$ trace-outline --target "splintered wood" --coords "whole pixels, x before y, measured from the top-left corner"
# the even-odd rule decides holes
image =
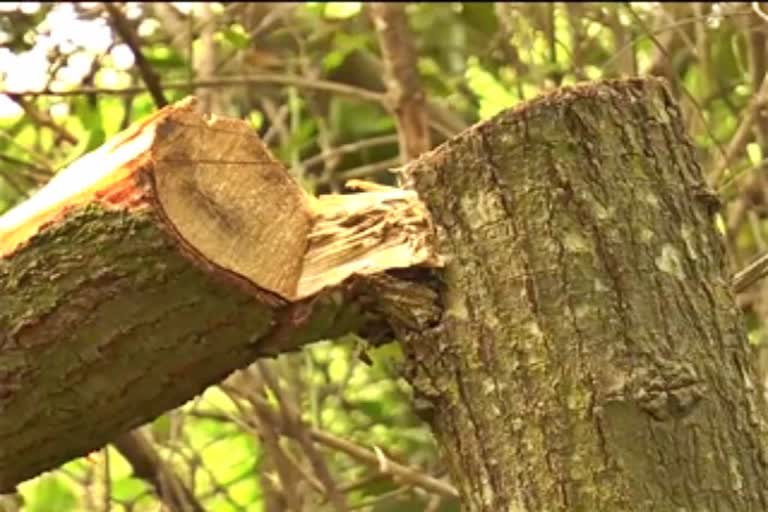
[[[417,265],[430,266],[439,266],[441,261],[434,251],[433,231],[428,213],[414,192],[393,188],[374,186],[373,191],[351,195],[333,195],[321,196],[314,204],[315,220],[308,239],[309,243],[296,293],[297,298],[310,296],[322,289],[340,283],[354,275],[369,275],[382,272],[388,269],[409,267]]]
[[[187,256],[208,271],[226,274],[233,282],[263,290],[288,301],[297,301],[339,284],[356,275],[368,275],[394,268],[441,265],[432,240],[433,230],[427,211],[414,192],[357,181],[350,184],[364,193],[309,197],[290,176],[284,166],[272,156],[249,125],[243,121],[198,114],[197,101],[191,97],[163,109],[112,138],[108,143],[70,165],[32,198],[0,218],[0,257],[8,257],[72,212],[92,204],[109,209],[150,210]]]

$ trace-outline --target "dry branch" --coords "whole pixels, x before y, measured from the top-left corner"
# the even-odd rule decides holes
[[[109,2],[104,2],[104,7],[110,17],[111,23],[114,29],[129,48],[133,55],[140,74],[145,84],[157,107],[165,107],[168,103],[161,85],[159,76],[145,57],[141,49],[141,42],[138,35],[132,26],[130,21],[126,18],[119,6]]]
[[[204,508],[197,500],[194,494],[183,482],[170,466],[163,461],[152,445],[140,431],[134,431],[120,435],[114,441],[114,446],[129,463],[132,468],[134,476],[142,479],[152,485],[158,498],[162,500],[171,512],[204,512]]]
[[[394,3],[374,2],[368,5],[370,16],[377,31],[383,57],[388,92],[397,123],[403,162],[413,159],[430,149],[429,117],[426,108],[426,102],[418,71],[417,55],[408,26],[404,5]]]

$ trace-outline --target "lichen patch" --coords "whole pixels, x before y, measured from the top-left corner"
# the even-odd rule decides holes
[[[694,230],[687,224],[683,224],[681,228],[681,234],[686,246],[687,252],[689,257],[693,260],[697,260],[699,256],[696,248],[694,240],[695,234]]]
[[[643,196],[643,198],[644,202],[656,209],[660,208],[659,207],[659,201],[657,197],[653,194],[649,192]]]
[[[667,243],[662,246],[661,253],[655,260],[656,268],[681,280],[685,280],[685,275],[682,264],[680,252],[671,244]]]
[[[654,236],[654,232],[647,228],[642,228],[640,232],[640,239],[643,243],[647,243],[651,242]]]
[[[464,213],[464,217],[469,220],[472,228],[477,229],[490,224],[497,222],[505,217],[505,212],[498,195],[492,192],[486,191],[482,191],[476,194],[468,194],[461,197],[460,202],[461,208]]]
[[[590,252],[590,247],[586,239],[578,233],[574,232],[570,232],[565,235],[563,242],[564,246],[569,252],[576,253],[586,253]]]

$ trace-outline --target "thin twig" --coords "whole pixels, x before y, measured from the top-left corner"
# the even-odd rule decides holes
[[[458,490],[450,484],[426,474],[418,469],[409,467],[386,458],[381,451],[377,452],[370,450],[350,441],[313,427],[308,426],[307,431],[311,439],[326,446],[346,454],[377,469],[382,473],[390,475],[403,482],[412,484],[430,492],[451,497],[459,497]],[[266,409],[265,413],[274,424],[278,426],[282,434],[292,437],[292,433],[283,423],[282,419],[271,407],[266,400],[247,390],[243,390],[224,384],[222,388],[244,397],[255,406],[259,404]],[[205,417],[216,418],[216,415],[206,414]],[[243,422],[235,419],[238,424],[243,426]],[[250,426],[246,425],[247,430],[254,430]],[[226,415],[227,421],[233,421],[230,417]]]
[[[709,182],[715,185],[736,156],[744,149],[751,134],[751,130],[754,123],[761,108],[765,105],[768,100],[768,73],[764,77],[759,89],[748,106],[741,114],[741,121],[728,146],[725,152],[719,160],[714,164]]]
[[[150,93],[157,108],[162,108],[168,104],[164,91],[157,74],[144,56],[141,50],[141,43],[138,35],[120,9],[116,4],[109,2],[104,2],[103,4],[110,17],[114,29],[129,48],[133,54],[135,62],[140,74]]]
[[[747,289],[751,285],[763,277],[768,273],[768,254],[764,254],[745,268],[735,274],[732,279],[732,285],[733,289],[737,294]]]
[[[209,79],[216,76],[217,44],[215,40],[215,34],[218,28],[214,22],[217,18],[212,11],[210,3],[204,2],[195,3],[191,13],[202,25],[197,34],[196,43],[193,47],[192,62],[195,77],[203,79]],[[222,111],[221,91],[217,91],[213,89],[204,89],[198,96],[203,111],[218,113]]]
[[[383,479],[389,479],[388,475],[383,474],[378,472],[375,472],[351,482],[349,482],[340,486],[340,490],[343,492],[349,492],[357,490],[370,485]]]
[[[388,134],[380,136],[373,137],[335,147],[324,153],[320,153],[308,158],[301,162],[301,166],[307,169],[322,162],[327,158],[334,157],[357,152],[372,147],[388,144],[392,144],[398,141],[398,134]]]
[[[269,128],[261,139],[267,147],[277,145],[275,141],[279,135],[283,143],[288,142],[288,130],[285,124],[286,119],[289,113],[289,108],[287,104],[283,104],[278,108],[268,97],[264,97],[260,101],[262,105],[264,113],[269,121]]]
[[[395,157],[390,159],[384,160],[361,166],[346,170],[339,173],[336,177],[338,181],[342,182],[353,179],[369,177],[380,172],[400,166],[400,157]]]
[[[287,452],[281,445],[279,437],[281,433],[277,425],[271,419],[274,412],[269,404],[259,396],[260,391],[265,390],[265,384],[252,372],[247,370],[236,373],[230,380],[231,384],[222,384],[221,388],[230,398],[241,414],[242,419],[232,416],[231,419],[247,431],[257,434],[260,438],[264,451],[274,466],[281,485],[274,485],[271,478],[265,479],[273,496],[278,497],[285,502],[281,508],[296,512],[302,512],[302,497],[295,491],[298,487],[294,475],[298,475],[305,478],[309,476],[304,472],[299,470],[299,466],[289,458]],[[251,405],[251,410],[238,400],[237,396],[244,396]]]
[[[10,172],[5,172],[5,170],[0,170],[0,176],[14,191],[18,195],[27,198],[31,197],[31,192],[25,187],[19,184]]]
[[[327,466],[313,444],[295,405],[287,400],[275,379],[263,361],[257,361],[256,365],[263,380],[267,386],[274,394],[281,409],[283,420],[283,425],[291,431],[291,435],[300,443],[315,472],[325,488],[326,495],[339,512],[344,512],[349,509],[343,494],[339,490]]]
[[[0,130],[0,137],[13,146],[25,153],[38,162],[41,167],[48,169],[52,169],[53,167],[50,161],[36,151],[30,149],[18,143],[13,135],[8,134],[5,130]]]
[[[273,73],[254,73],[246,75],[236,75],[215,79],[178,82],[162,82],[162,88],[166,90],[194,90],[200,88],[230,87],[232,86],[262,84],[291,85],[305,89],[324,91],[379,104],[386,108],[389,103],[386,95],[363,88],[332,81],[316,79],[314,80],[294,75]],[[20,91],[14,93],[24,97],[54,96],[65,97],[93,94],[114,95],[129,95],[147,92],[147,87],[137,86],[117,88],[81,86],[67,90],[56,91],[46,88],[35,91]],[[430,117],[430,126],[447,138],[455,135],[468,126],[464,121],[434,101],[429,101],[427,107]]]
[[[608,59],[599,67],[606,69],[614,65],[621,57],[623,53],[633,48],[643,39],[651,36],[658,35],[670,30],[680,28],[695,22],[699,17],[694,16],[683,18],[669,24],[650,31],[646,30],[646,32],[634,38],[620,48]],[[722,18],[750,15],[753,12],[750,10],[745,10],[741,11],[733,11],[729,13],[722,13]]]
[[[112,492],[112,485],[109,448],[106,445],[103,449],[104,475],[103,474],[104,481],[103,510],[105,512],[110,512],[111,508]]]
[[[759,4],[759,2],[751,2],[751,6],[753,11],[762,19],[767,22],[768,22],[768,14],[765,13],[761,8]]]
[[[369,509],[377,510],[375,506],[402,495],[413,491],[412,486],[404,486],[384,493],[369,499],[361,502],[350,508],[350,510]]]
[[[0,160],[13,164],[20,167],[16,171],[23,177],[28,179],[39,185],[45,184],[53,176],[54,172],[50,169],[44,168],[30,162],[9,156],[0,154]]]
[[[78,143],[78,139],[72,133],[62,126],[54,122],[50,115],[38,109],[23,98],[16,94],[9,94],[8,97],[23,109],[26,115],[38,124],[49,128],[64,140],[70,144],[75,145]]]
[[[412,483],[426,490],[446,496],[458,497],[458,491],[451,485],[443,481],[434,478],[416,469],[402,465],[385,457],[380,453],[369,450],[347,440],[326,432],[313,429],[309,429],[310,435],[315,441],[345,453],[372,466],[377,468],[383,473],[392,475],[406,482]]]
[[[302,476],[297,470],[297,466],[291,463],[279,441],[279,432],[273,423],[262,419],[265,412],[265,407],[253,407],[260,421],[256,422],[264,451],[274,463],[274,467],[282,485],[272,485],[272,490],[275,494],[279,494],[285,502],[285,508],[293,512],[299,512],[303,509],[301,497],[295,492],[297,479],[293,475],[298,474]]]
[[[247,75],[236,75],[214,79],[178,82],[178,81],[161,83],[162,88],[168,90],[205,88],[210,87],[225,87],[239,85],[268,84],[291,85],[307,89],[321,90],[357,98],[385,105],[387,100],[383,94],[361,88],[327,80],[311,80],[300,76],[274,73],[255,73]],[[81,87],[63,91],[47,90],[15,92],[21,96],[71,96],[89,94],[102,94],[117,95],[142,93],[147,91],[147,87],[136,86],[120,88],[96,87]]]
[[[112,442],[115,447],[132,466],[134,475],[150,483],[154,488],[158,496],[172,512],[204,512],[205,510],[192,493],[184,484],[175,472],[163,462],[152,446],[139,431],[131,431],[120,436]]]
[[[378,35],[385,71],[384,75],[392,110],[397,123],[402,163],[412,160],[430,149],[429,117],[426,110],[425,94],[420,79],[417,62],[418,57],[408,25],[404,4],[384,2],[373,2],[368,5],[368,12]]]

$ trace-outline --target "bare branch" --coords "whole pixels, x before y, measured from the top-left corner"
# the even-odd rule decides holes
[[[318,478],[323,484],[326,494],[339,512],[346,512],[348,508],[344,495],[340,492],[327,466],[313,444],[303,423],[296,405],[286,399],[276,380],[262,361],[257,361],[256,365],[266,386],[274,393],[280,407],[285,427],[291,431],[291,435],[300,443],[305,454],[309,460]]]
[[[75,145],[78,143],[78,139],[70,132],[65,128],[55,123],[49,114],[38,109],[32,104],[16,94],[8,94],[9,98],[22,108],[26,115],[38,124],[49,128],[64,140],[70,144]]]
[[[401,161],[399,157],[395,157],[390,159],[384,160],[342,171],[335,178],[341,182],[348,180],[369,177],[380,172],[397,167]]]
[[[768,274],[768,254],[765,254],[743,269],[735,274],[732,279],[732,286],[735,292],[738,293],[743,291],[749,287],[749,286]]]
[[[417,63],[417,56],[407,22],[404,4],[377,2],[368,5],[371,19],[378,35],[385,68],[385,78],[392,109],[396,117],[400,139],[401,156],[403,163],[414,158],[430,149],[429,118],[426,109],[425,95],[420,80]]]
[[[152,446],[139,431],[135,430],[121,435],[112,442],[115,447],[131,465],[135,476],[146,481],[154,487],[157,495],[168,507],[173,512],[205,512],[204,508],[196,499],[194,495],[186,486],[170,467],[165,464]]]
[[[445,496],[454,497],[459,497],[458,490],[450,484],[435,478],[419,470],[396,462],[388,458],[380,451],[370,450],[350,441],[313,427],[307,425],[306,429],[311,439],[328,447],[344,453],[372,467],[377,468],[380,473],[390,475],[402,482],[409,483],[428,491]],[[291,437],[295,435],[278,413],[273,410],[266,400],[250,390],[238,389],[224,383],[223,388],[245,398],[255,407],[260,407],[259,411],[275,425],[279,426],[280,432],[284,435]]]
[[[104,2],[104,7],[110,16],[112,26],[133,53],[136,65],[143,80],[152,97],[157,108],[161,108],[167,105],[168,102],[163,91],[158,75],[146,59],[141,50],[141,43],[137,34],[118,6],[110,2]]]
[[[240,85],[269,84],[290,85],[308,89],[320,90],[344,95],[386,105],[385,95],[361,88],[336,82],[321,80],[311,80],[296,75],[265,73],[247,75],[231,76],[217,79],[177,82],[167,82],[162,84],[162,89],[170,89],[193,90],[198,88],[219,87],[226,87]],[[147,91],[147,87],[138,86],[134,87],[115,88],[99,87],[81,87],[68,90],[58,91],[47,89],[36,91],[28,91],[15,93],[21,96],[72,96],[88,94],[103,94],[118,95],[142,93]]]

